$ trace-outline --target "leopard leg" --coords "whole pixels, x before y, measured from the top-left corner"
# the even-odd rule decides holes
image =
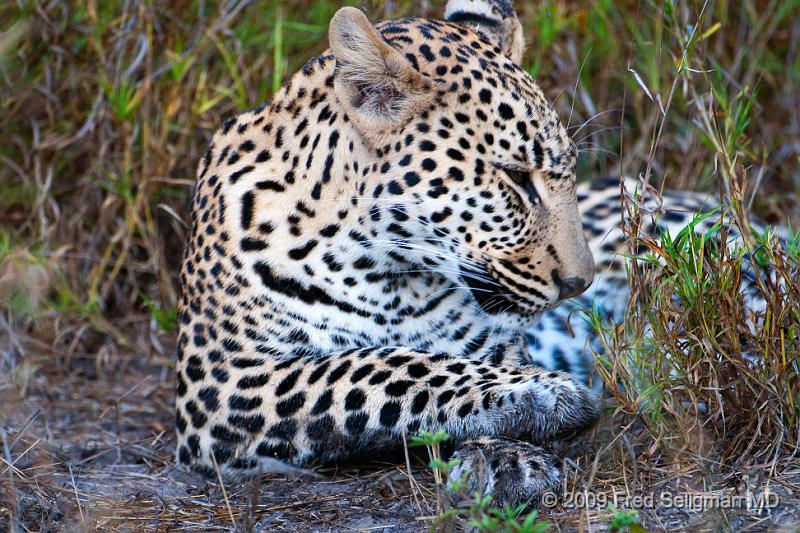
[[[229,375],[224,387],[194,386],[187,384],[185,394],[178,399],[179,461],[188,464],[212,466],[216,463],[225,471],[245,473],[254,468],[273,469],[276,460],[298,467],[313,459],[329,462],[352,458],[375,451],[402,447],[404,437],[420,430],[442,428],[455,443],[484,436],[502,436],[547,443],[591,425],[597,415],[597,402],[590,391],[567,374],[534,368],[517,368],[424,353],[403,348],[368,348],[332,354],[323,359],[296,358],[225,370]],[[202,404],[209,416],[198,410]]]

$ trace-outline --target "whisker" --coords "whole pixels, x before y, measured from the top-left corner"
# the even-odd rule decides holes
[[[436,257],[453,260],[458,264],[463,264],[479,268],[484,267],[481,263],[460,254],[437,248],[417,244],[406,241],[371,239],[367,239],[369,243],[382,247],[403,248],[417,251],[426,252]]]
[[[600,134],[607,131],[616,131],[621,128],[618,126],[607,126],[587,133],[579,138],[572,138],[575,143],[583,141],[583,140]]]
[[[597,113],[590,117],[580,125],[576,124],[567,128],[569,130],[576,128],[578,129],[572,134],[574,135],[578,133],[583,130],[583,128],[590,124],[594,120],[601,116],[619,111],[619,109],[608,109],[610,110],[601,111]]]

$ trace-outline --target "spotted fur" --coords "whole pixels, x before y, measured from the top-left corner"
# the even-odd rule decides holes
[[[558,480],[546,445],[593,423],[598,411],[592,392],[567,373],[552,370],[583,350],[582,342],[565,333],[557,303],[584,292],[596,274],[591,253],[601,259],[597,291],[608,290],[618,277],[607,275],[611,250],[601,237],[618,221],[617,182],[581,194],[589,244],[578,211],[574,145],[538,86],[519,65],[522,54],[522,29],[508,0],[452,0],[446,9],[446,20],[408,19],[371,25],[361,11],[343,7],[330,22],[330,50],[309,61],[268,104],[224,122],[200,163],[192,206],[192,227],[182,264],[177,392],[178,462],[183,465],[236,477],[259,471],[289,470],[309,463],[345,460],[402,445],[402,436],[437,426],[465,445],[459,452],[466,464],[478,464],[475,453],[490,457],[491,487],[504,487],[510,499],[531,499]],[[501,468],[520,453],[529,455],[524,473]],[[541,314],[557,335],[527,328]]]

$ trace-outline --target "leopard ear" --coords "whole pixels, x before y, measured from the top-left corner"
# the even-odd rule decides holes
[[[524,39],[521,24],[514,10],[511,0],[449,0],[446,6],[444,16],[445,20],[467,25],[498,46],[515,64],[520,64],[522,60],[524,51]]]
[[[330,49],[336,61],[334,88],[337,98],[358,130],[374,146],[380,145],[385,135],[398,131],[421,109],[429,104],[433,98],[431,81],[412,67],[404,57],[384,40],[360,10],[352,7],[345,7],[336,12],[330,23],[329,33]]]

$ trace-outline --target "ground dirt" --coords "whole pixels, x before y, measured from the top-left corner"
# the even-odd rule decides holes
[[[420,531],[430,528],[430,517],[436,513],[434,483],[421,457],[411,456],[413,487],[405,463],[376,463],[355,467],[317,469],[320,477],[300,479],[266,475],[262,479],[236,484],[218,482],[179,470],[174,466],[173,379],[170,360],[118,358],[126,363],[115,368],[102,369],[78,360],[62,362],[71,369],[39,367],[21,398],[18,390],[4,390],[0,407],[3,453],[0,481],[0,522],[22,531]],[[702,475],[677,476],[632,470],[628,472],[610,471],[610,465],[625,464],[613,455],[618,447],[622,454],[640,453],[628,442],[614,441],[613,420],[607,420],[599,431],[567,449],[565,490],[572,491],[583,482],[602,489],[591,493],[607,499],[658,476],[665,484],[652,486],[652,493],[681,493],[690,485],[702,494]],[[784,473],[771,489],[780,495],[780,505],[760,513],[751,509],[716,509],[688,512],[667,508],[640,509],[640,517],[650,531],[749,530],[793,530],[800,512],[800,500],[790,494],[799,487],[800,469]],[[543,512],[541,517],[556,526],[552,530],[607,531],[611,517],[606,509],[583,509],[560,506]],[[600,455],[608,456],[609,461],[595,461]],[[464,522],[449,525],[459,531]]]

